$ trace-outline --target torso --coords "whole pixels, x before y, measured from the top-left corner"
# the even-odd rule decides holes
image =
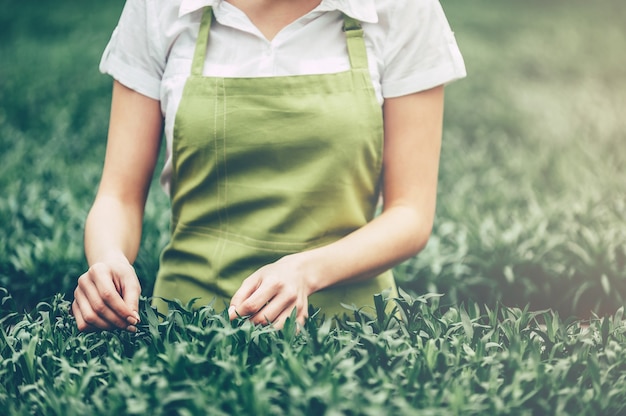
[[[191,75],[187,80],[175,120],[173,147],[173,174],[171,191],[172,239],[163,252],[154,291],[155,296],[180,299],[184,304],[193,297],[204,303],[217,298],[216,305],[227,302],[246,278],[262,267],[288,255],[331,243],[360,228],[373,218],[378,198],[382,165],[383,133],[382,112],[375,93],[368,66],[367,52],[360,24],[349,17],[344,18],[343,43],[348,50],[350,66],[348,71],[295,77],[289,76],[242,78],[205,76],[203,70],[214,32],[210,31],[213,14],[208,8],[204,13],[197,40]],[[328,288],[308,299],[328,316],[344,313],[341,304],[371,305],[374,294],[391,288],[396,293],[392,274],[386,273],[355,285]]]

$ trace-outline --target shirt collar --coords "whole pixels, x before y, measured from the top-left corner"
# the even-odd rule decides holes
[[[375,4],[375,0],[322,0],[321,3],[315,10],[320,11],[331,11],[338,10],[359,21],[369,23],[378,23],[378,18]],[[208,6],[217,7],[225,0],[181,0],[179,11],[179,17]]]
[[[215,7],[224,0],[182,0],[179,9],[179,17],[193,12],[207,6],[211,6]]]
[[[367,23],[378,23],[378,17],[375,4],[375,0],[323,0],[316,10],[321,11],[331,11],[338,10],[351,17],[359,21]]]

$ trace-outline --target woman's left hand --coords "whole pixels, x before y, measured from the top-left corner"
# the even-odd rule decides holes
[[[272,323],[276,328],[281,329],[295,307],[296,311],[296,321],[302,326],[308,315],[308,296],[314,291],[311,282],[315,281],[314,272],[304,265],[302,253],[284,257],[276,262],[265,266],[261,268],[245,279],[241,286],[233,296],[230,303],[229,316],[231,320],[239,317],[249,317],[254,324],[267,324]]]

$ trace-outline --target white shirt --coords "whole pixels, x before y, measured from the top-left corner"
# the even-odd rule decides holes
[[[166,159],[161,178],[164,189],[168,192],[171,169],[171,154],[174,119],[190,69],[203,7],[213,6],[216,23],[212,25],[204,70],[204,76],[231,77],[259,77],[333,73],[348,70],[350,66],[342,25],[344,13],[362,22],[373,86],[380,104],[386,98],[402,96],[451,82],[466,75],[464,63],[451,30],[438,0],[322,0],[318,7],[281,30],[271,41],[267,40],[242,11],[224,0],[127,0],[119,22],[103,55],[100,65],[101,72],[109,74],[124,85],[160,102],[165,121]]]

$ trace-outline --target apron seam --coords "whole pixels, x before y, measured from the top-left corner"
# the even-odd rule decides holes
[[[256,238],[247,236],[237,233],[205,226],[191,225],[181,222],[177,222],[177,229],[181,232],[213,237],[221,239],[223,237],[230,242],[236,243],[238,242],[242,245],[249,247],[258,248],[262,249],[264,247],[257,247],[254,243],[276,246],[293,247],[297,246],[304,247],[314,247],[335,236],[329,234],[317,237],[307,241],[288,241],[266,240]],[[249,240],[250,244],[245,242],[239,240]]]

